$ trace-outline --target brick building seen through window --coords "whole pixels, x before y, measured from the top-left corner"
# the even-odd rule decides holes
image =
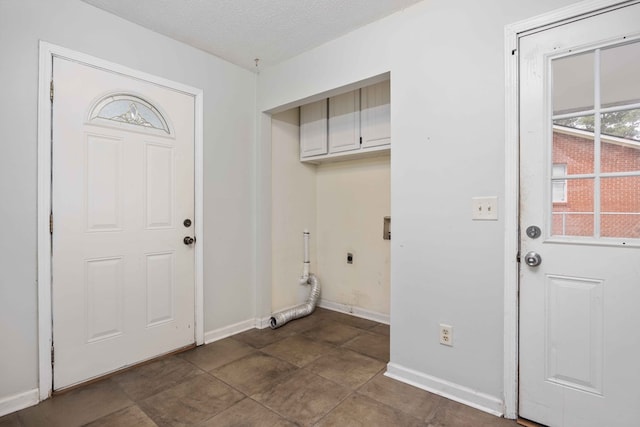
[[[627,177],[602,177],[600,187],[600,208],[601,214],[600,237],[617,237],[640,238],[640,175]],[[594,236],[594,203],[595,191],[593,178],[581,178],[579,179],[555,179],[552,184],[553,210],[552,235]],[[554,125],[553,140],[553,175],[556,176],[594,173],[594,140],[592,132]],[[640,142],[633,139],[614,137],[609,137],[602,135],[600,162],[601,173],[614,172],[640,171]]]

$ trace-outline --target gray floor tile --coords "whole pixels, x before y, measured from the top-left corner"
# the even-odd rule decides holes
[[[134,405],[134,403],[111,379],[102,381],[55,396],[37,405],[19,412],[20,420],[24,426],[70,427],[83,425],[126,407]]]
[[[442,403],[437,408],[432,419],[426,424],[430,427],[518,427],[515,421],[497,417],[473,408],[445,398]]]
[[[139,405],[160,427],[187,426],[201,422],[221,412],[245,397],[241,393],[208,374],[204,373],[144,400]]]
[[[152,420],[137,406],[132,406],[101,418],[87,425],[87,427],[157,427],[157,424]]]
[[[20,422],[17,413],[12,413],[14,414],[11,414],[0,417],[0,427],[21,427],[21,423]]]
[[[304,366],[315,360],[321,356],[331,351],[334,347],[325,343],[315,341],[300,335],[295,335],[282,340],[263,348],[262,352],[266,353],[279,358],[300,367]]]
[[[371,332],[376,333],[383,335],[390,336],[390,326],[385,324],[379,324],[368,330]]]
[[[288,420],[304,426],[311,426],[336,406],[349,394],[348,389],[312,373],[304,370],[299,370],[285,380],[272,388],[251,397],[283,416]]]
[[[197,348],[179,355],[182,358],[194,364],[203,370],[208,371],[224,365],[240,358],[256,350],[247,344],[241,342],[232,338],[226,338]]]
[[[333,321],[325,320],[316,327],[301,333],[303,335],[312,340],[321,341],[334,345],[340,345],[354,338],[363,332],[363,330],[347,325]]]
[[[357,352],[382,361],[386,363],[389,362],[390,346],[389,337],[384,335],[366,332],[366,333],[361,334],[342,345],[342,347],[351,349]]]
[[[221,426],[252,426],[291,427],[296,425],[343,426],[405,426],[420,425],[436,427],[516,427],[516,421],[502,419],[383,376],[383,372],[389,357],[389,326],[317,307],[311,315],[292,321],[277,329],[251,330],[217,342],[131,369],[106,380],[58,395],[37,405],[0,418],[0,427],[71,427],[87,425],[94,427],[139,427],[195,425],[202,427]]]
[[[351,389],[356,389],[364,384],[385,368],[386,364],[383,362],[344,348],[336,348],[313,362],[304,368],[321,376]]]
[[[248,395],[260,392],[275,385],[298,368],[289,363],[260,352],[256,352],[216,369],[212,370],[211,373],[221,380]]]
[[[133,400],[139,401],[186,380],[194,377],[203,372],[199,368],[177,356],[170,356],[172,357],[163,358],[117,375],[112,378]]]
[[[327,310],[327,312],[323,314],[324,319],[327,320],[335,321],[335,322],[366,330],[370,329],[378,325],[379,323],[374,321],[343,313]]]
[[[218,426],[232,427],[295,427],[295,424],[291,423],[272,411],[266,408],[248,397],[231,407],[201,424],[200,427],[220,427]]]
[[[398,410],[380,403],[365,396],[359,395],[351,395],[334,410],[320,421],[316,426],[328,427],[332,426],[339,427],[353,426],[372,427],[378,427],[400,426],[404,427],[423,426],[422,422]]]
[[[233,339],[243,342],[257,349],[259,349],[295,334],[296,332],[294,329],[290,328],[288,324],[274,330],[269,328],[261,329],[252,329],[233,336]]]
[[[379,402],[398,409],[416,418],[426,421],[432,418],[435,410],[445,399],[439,396],[393,379],[387,377],[380,373],[357,391],[362,394]]]

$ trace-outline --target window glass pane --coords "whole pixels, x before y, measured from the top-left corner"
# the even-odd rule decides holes
[[[594,106],[594,52],[590,52],[556,59],[552,61],[553,91],[553,108],[554,114],[560,114],[592,109]]]
[[[640,238],[640,177],[619,177],[614,178],[601,178],[601,237]]]
[[[552,168],[552,179],[552,188],[552,199],[553,203],[565,203],[567,199],[567,184],[566,179],[557,179],[557,178],[565,176],[567,168],[565,164],[554,164]]]
[[[150,128],[157,129],[170,133],[169,128],[165,119],[155,107],[143,99],[133,95],[123,94],[114,94],[106,97],[99,101],[94,107],[90,116],[92,120],[98,118]]]
[[[601,50],[600,60],[601,82],[601,90],[602,106],[605,107],[631,103],[640,102],[640,60],[640,43],[637,42]]]
[[[594,211],[593,207],[594,195],[594,179],[570,179],[566,180],[566,201],[563,203],[552,203],[552,236],[593,236],[594,232]]]
[[[606,135],[602,135],[601,149],[600,159],[602,172],[627,172],[640,171],[640,141],[628,138],[613,137]]]
[[[633,140],[640,143],[640,109],[631,109],[627,110],[605,113],[601,115],[601,133],[604,135]]]
[[[594,152],[593,129],[594,116],[585,116],[570,119],[555,120],[553,130],[553,147],[552,160],[553,164],[562,164],[566,165],[566,175],[594,173]]]

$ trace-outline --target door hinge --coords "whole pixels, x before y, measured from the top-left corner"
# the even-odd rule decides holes
[[[53,232],[53,215],[51,211],[49,221],[50,229],[50,233],[52,236]]]
[[[54,96],[54,83],[52,79],[50,82],[50,101],[53,102]]]
[[[360,145],[362,145],[362,137],[360,137],[359,140]]]
[[[519,264],[521,261],[521,256],[519,251],[516,256],[516,260]]]
[[[52,368],[54,365],[54,359],[55,361],[54,354],[54,347],[52,342],[51,347],[51,364]]]

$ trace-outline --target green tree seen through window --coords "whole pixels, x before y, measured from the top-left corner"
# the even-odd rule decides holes
[[[628,110],[604,113],[602,114],[601,123],[601,134],[640,141],[640,109],[634,109]],[[554,120],[554,124],[592,132],[594,131],[594,116],[583,116],[574,118]]]

